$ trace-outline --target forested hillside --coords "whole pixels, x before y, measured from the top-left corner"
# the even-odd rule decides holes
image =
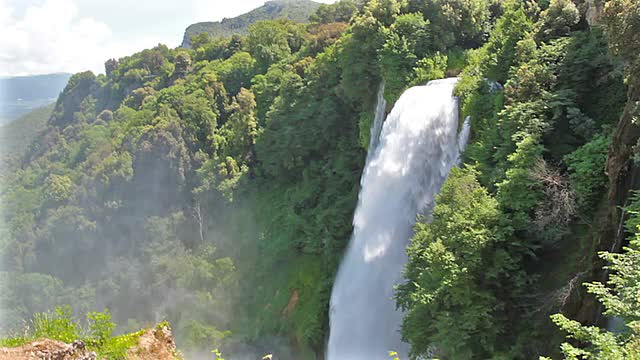
[[[454,169],[438,196],[432,216],[419,219],[409,249],[404,282],[396,288],[396,302],[405,312],[402,333],[413,358],[468,359],[527,359],[549,356],[556,358],[626,359],[638,355],[638,210],[637,144],[639,137],[640,3],[634,0],[585,1],[557,0],[371,0],[364,3],[345,0],[319,7],[308,25],[288,20],[258,21],[243,35],[216,37],[194,33],[189,49],[160,46],[105,63],[105,74],[75,73],[60,96],[48,122],[21,159],[2,177],[0,244],[0,331],[7,336],[23,331],[23,320],[58,306],[70,305],[77,317],[109,308],[118,331],[134,331],[165,319],[171,323],[178,347],[188,356],[217,348],[240,357],[272,353],[283,359],[322,359],[329,329],[329,299],[333,280],[351,232],[378,89],[383,80],[389,109],[407,87],[450,76],[460,76],[456,90],[463,117],[471,116],[471,137],[460,168]],[[629,326],[616,334],[604,330],[615,320]]]
[[[5,168],[11,164],[21,160],[30,145],[37,137],[40,132],[46,129],[48,120],[52,113],[54,105],[50,105],[38,108],[18,118],[7,124],[0,127],[0,168]]]
[[[274,20],[284,18],[295,22],[306,23],[318,8],[322,4],[309,0],[272,0],[266,2],[264,5],[245,14],[229,19],[226,18],[218,22],[203,22],[190,25],[185,31],[184,38],[181,46],[187,48],[191,47],[191,38],[205,32],[211,37],[229,37],[233,35],[246,35],[249,26],[259,21],[268,20]]]

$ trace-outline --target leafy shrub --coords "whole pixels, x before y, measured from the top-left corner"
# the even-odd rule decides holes
[[[406,311],[402,327],[403,339],[412,345],[412,359],[427,354],[435,347],[443,357],[457,359],[488,358],[500,352],[496,340],[506,324],[503,314],[499,314],[506,304],[497,296],[507,289],[512,292],[518,292],[520,274],[516,259],[503,249],[502,215],[497,202],[477,181],[477,172],[471,168],[454,168],[437,197],[430,224],[423,220],[417,223],[414,236],[408,249],[409,260],[405,270],[406,282],[398,286],[397,293],[398,305]]]
[[[635,359],[640,358],[640,303],[637,298],[640,290],[640,227],[636,227],[640,222],[639,212],[640,204],[636,199],[632,207],[628,209],[632,215],[626,223],[628,229],[631,224],[635,224],[634,234],[630,238],[630,243],[621,253],[601,252],[599,256],[610,264],[605,268],[610,272],[606,285],[600,282],[584,283],[589,293],[593,294],[604,307],[604,315],[622,320],[626,326],[623,332],[616,333],[594,326],[583,325],[560,314],[556,314],[551,316],[554,323],[562,330],[568,333],[567,337],[572,342],[566,342],[560,345],[566,360],[577,359],[612,360]],[[582,346],[577,347],[574,341],[578,341]]]
[[[92,312],[87,314],[87,326],[85,330],[74,317],[69,306],[55,308],[53,312],[36,313],[33,317],[32,324],[24,329],[23,334],[9,338],[0,339],[0,346],[9,347],[17,347],[38,339],[44,338],[61,341],[68,344],[78,340],[84,341],[88,349],[96,352],[99,358],[110,360],[124,360],[128,350],[137,344],[140,336],[144,334],[145,330],[113,337],[112,333],[116,325],[111,322],[111,315],[108,309],[103,312]],[[167,326],[166,322],[160,325]]]
[[[58,307],[53,312],[39,313],[34,315],[33,322],[33,329],[32,338],[36,339],[41,338],[47,338],[61,341],[69,344],[80,337],[81,329],[79,324],[72,315],[71,307],[67,306],[65,307]]]
[[[111,336],[113,331],[115,328],[115,324],[111,322],[111,315],[108,309],[103,312],[92,312],[87,314],[89,335],[88,336],[92,343],[99,347],[103,345],[108,341]]]
[[[576,193],[578,206],[581,211],[588,211],[599,200],[603,190],[607,184],[608,179],[605,173],[605,166],[610,142],[610,138],[605,135],[597,135],[589,142],[585,144],[570,154],[565,156],[565,160],[569,171],[569,177],[573,188]]]
[[[414,78],[411,83],[413,85],[423,85],[432,80],[444,78],[447,67],[447,56],[438,52],[430,57],[419,60],[413,70],[414,74]]]

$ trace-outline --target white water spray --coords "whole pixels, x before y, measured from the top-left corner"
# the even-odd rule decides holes
[[[385,114],[387,104],[384,98],[385,85],[384,80],[380,86],[378,91],[376,103],[375,117],[370,130],[370,138],[367,155],[367,163],[371,157],[374,153],[379,143],[380,136],[385,118]]]
[[[383,126],[379,140],[373,136],[361,182],[359,201],[354,218],[354,233],[336,278],[331,299],[330,322],[331,330],[327,353],[328,360],[366,360],[389,359],[388,351],[397,351],[403,360],[407,358],[408,345],[401,341],[400,328],[402,313],[396,310],[392,287],[400,282],[402,269],[407,260],[405,250],[411,235],[417,214],[427,212],[432,208],[434,199],[450,170],[457,162],[468,136],[468,120],[457,139],[458,103],[452,92],[458,79],[451,78],[431,82],[427,85],[409,89],[398,100]]]

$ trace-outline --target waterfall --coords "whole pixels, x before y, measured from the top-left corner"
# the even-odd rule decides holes
[[[412,87],[402,95],[385,121],[379,139],[372,137],[371,144],[380,143],[371,147],[362,177],[358,205],[353,219],[354,232],[336,278],[331,297],[330,322],[330,335],[327,352],[327,360],[366,360],[389,359],[388,351],[397,351],[403,360],[407,358],[408,345],[401,341],[400,328],[402,313],[396,309],[393,288],[401,279],[401,272],[407,259],[405,250],[411,236],[417,214],[427,212],[431,209],[434,199],[450,170],[456,163],[468,135],[468,120],[463,127],[458,140],[458,103],[452,93],[456,78],[431,81],[427,86]]]
[[[375,116],[370,131],[370,138],[367,155],[367,160],[369,160],[377,147],[379,142],[380,133],[381,133],[384,121],[386,108],[387,104],[384,98],[385,85],[384,80],[380,86],[378,91],[376,105]]]
[[[466,147],[470,133],[470,116],[467,116],[464,121],[458,135],[457,141],[458,151],[458,156],[456,164],[460,162],[460,155],[465,151]]]

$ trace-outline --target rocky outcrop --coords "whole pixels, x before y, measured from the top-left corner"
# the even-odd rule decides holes
[[[97,357],[95,352],[88,351],[82,341],[75,341],[71,344],[66,344],[62,342],[46,339],[41,339],[16,348],[0,348],[0,360],[96,360]]]
[[[628,235],[625,230],[624,223],[628,215],[623,211],[634,191],[640,189],[640,167],[634,161],[635,148],[640,140],[640,127],[633,119],[637,116],[640,99],[640,88],[632,85],[629,88],[627,103],[612,139],[605,170],[610,182],[605,214],[603,214],[599,233],[595,234],[597,252],[593,254],[592,264],[590,273],[585,277],[585,281],[592,281],[607,282],[608,272],[604,268],[605,264],[599,257],[597,253],[601,251],[620,252]],[[582,286],[574,296],[580,299],[574,318],[583,323],[603,325],[602,308],[593,296],[587,293]]]
[[[129,350],[126,357],[127,360],[176,360],[180,358],[177,352],[175,342],[171,330],[166,326],[159,326],[146,332],[142,335],[140,337],[137,345]]]
[[[597,25],[600,21],[602,14],[604,6],[604,0],[583,0],[581,8],[583,12],[585,19],[590,26]]]
[[[11,348],[0,348],[0,360],[100,360],[96,353],[87,349],[83,341],[77,340],[70,344],[58,341],[47,339],[41,339],[29,343],[19,347]],[[171,331],[168,326],[161,325],[155,328],[149,329],[140,336],[136,345],[128,350],[125,359],[128,360],[179,360],[181,358],[177,351],[174,339]]]

